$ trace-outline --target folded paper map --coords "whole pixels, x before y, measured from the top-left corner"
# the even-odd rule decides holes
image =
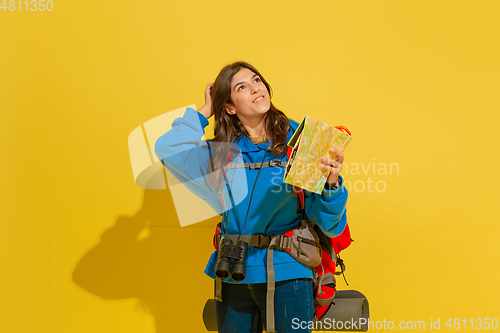
[[[319,168],[322,157],[332,158],[329,152],[330,147],[336,148],[343,152],[346,147],[351,140],[350,132],[346,128],[342,126],[333,127],[309,116],[305,116],[298,128],[288,143],[288,146],[292,147],[292,153],[288,162],[284,178],[284,182],[315,193],[321,194],[325,186],[329,171]]]

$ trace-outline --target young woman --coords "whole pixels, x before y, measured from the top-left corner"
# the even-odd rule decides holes
[[[198,111],[188,108],[183,117],[175,120],[171,129],[157,140],[154,150],[165,167],[222,215],[222,235],[280,235],[293,228],[299,226],[302,219],[301,205],[291,186],[283,182],[284,166],[287,160],[287,143],[298,126],[297,122],[289,119],[271,103],[271,87],[256,68],[245,62],[236,62],[223,68],[213,83],[207,85],[205,92],[205,104]],[[312,278],[312,269],[296,260],[283,250],[247,246],[246,273],[244,281],[235,281],[230,277],[221,281],[222,301],[216,301],[216,313],[219,332],[262,332],[263,323],[268,331],[285,332],[310,332],[305,323],[313,319],[314,309]],[[338,149],[331,149],[331,159],[323,158],[318,167],[330,172],[322,195],[305,191],[305,214],[330,237],[338,236],[345,229],[347,192],[340,174],[344,155]],[[268,300],[267,251],[273,251],[274,285],[274,311],[270,314],[267,308]],[[206,275],[216,279],[215,272],[220,253],[217,249],[211,256],[205,270]],[[214,138],[206,141],[200,140],[211,116],[215,116]],[[236,168],[237,163],[252,163],[262,166],[273,160],[271,167],[251,168]]]

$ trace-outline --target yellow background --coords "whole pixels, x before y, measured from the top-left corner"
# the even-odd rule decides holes
[[[398,163],[400,174],[384,175],[372,174],[344,175],[350,182],[384,181],[385,192],[351,191],[348,203],[348,218],[355,243],[344,253],[349,287],[339,278],[339,289],[357,289],[369,298],[372,321],[425,321],[440,319],[442,331],[447,318],[500,318],[498,179],[499,76],[498,15],[500,7],[497,1],[196,1],[54,1],[53,12],[0,11],[0,93],[2,161],[0,236],[1,289],[0,328],[2,332],[140,333],[203,332],[201,314],[204,302],[212,295],[213,283],[203,272],[210,251],[214,219],[180,229],[169,191],[143,190],[134,184],[126,141],[131,130],[159,114],[193,103],[202,106],[204,88],[229,61],[246,60],[258,68],[274,88],[274,104],[298,122],[306,113],[329,124],[349,126],[354,138],[346,151],[346,163]]]

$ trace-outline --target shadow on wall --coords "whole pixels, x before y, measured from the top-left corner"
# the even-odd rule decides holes
[[[213,281],[203,273],[208,258],[213,249],[212,242],[215,225],[221,220],[218,216],[187,227],[180,227],[170,192],[166,190],[144,190],[142,206],[134,216],[119,216],[113,226],[103,232],[99,243],[88,251],[76,265],[72,277],[74,282],[83,289],[106,300],[114,299],[137,298],[142,306],[154,316],[157,333],[180,331],[201,332],[205,331],[202,319],[202,313],[206,300],[213,296]]]

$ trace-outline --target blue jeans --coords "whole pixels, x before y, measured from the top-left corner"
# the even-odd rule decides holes
[[[266,301],[267,283],[249,284],[232,284],[222,282],[222,302],[216,301],[215,306],[218,330],[219,333],[261,333],[263,328],[263,323],[266,323]],[[313,320],[314,314],[314,305],[312,285],[312,279],[293,279],[284,281],[276,282],[274,301],[275,313],[275,328],[277,333],[291,333],[306,332],[310,333],[311,329],[299,329],[300,322]]]

